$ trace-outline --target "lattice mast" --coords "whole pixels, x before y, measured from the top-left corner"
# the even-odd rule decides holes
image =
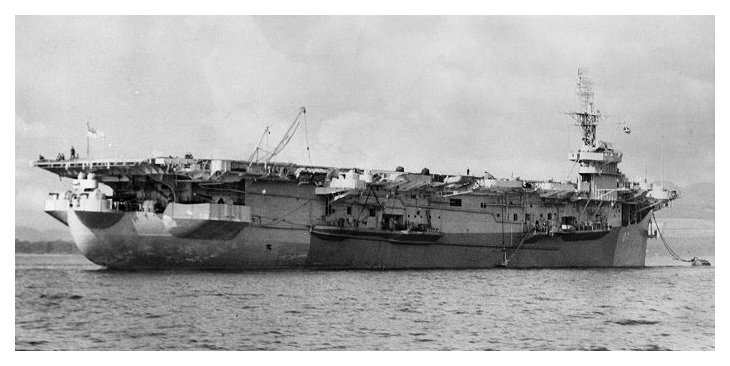
[[[587,193],[589,200],[614,201],[618,199],[617,192],[623,189],[623,183],[625,179],[618,166],[622,159],[622,153],[612,147],[610,143],[596,140],[596,131],[598,123],[602,116],[599,110],[595,108],[593,85],[590,79],[584,75],[584,70],[578,69],[577,93],[582,104],[582,111],[568,113],[576,122],[582,132],[582,146],[577,153],[571,153],[569,159],[577,164],[579,176],[577,180],[579,191]]]
[[[601,116],[600,111],[594,108],[594,98],[593,83],[588,77],[584,75],[584,70],[578,68],[578,78],[576,94],[579,96],[583,108],[583,112],[569,112],[568,114],[576,121],[582,132],[583,149],[588,150],[596,148],[596,132],[597,124]]]

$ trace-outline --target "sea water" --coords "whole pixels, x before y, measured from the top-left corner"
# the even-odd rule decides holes
[[[322,271],[302,270],[230,272],[191,271],[158,271],[130,272],[108,271],[77,255],[15,255],[15,350],[715,350],[715,267],[694,267],[666,258],[652,259],[644,269],[510,269],[399,271]]]

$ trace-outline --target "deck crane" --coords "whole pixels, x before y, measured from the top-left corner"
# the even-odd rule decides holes
[[[306,107],[301,107],[299,111],[279,142],[272,151],[268,151],[268,136],[271,132],[270,131],[271,126],[267,126],[257,144],[256,148],[249,158],[249,168],[255,163],[264,162],[265,166],[278,154],[283,150],[293,137],[302,121],[304,120],[306,130]],[[261,149],[261,144],[265,138],[266,140],[266,149]],[[307,135],[307,152],[309,155],[310,149]],[[260,151],[264,154],[262,159],[259,155]],[[311,161],[311,154],[309,158]]]

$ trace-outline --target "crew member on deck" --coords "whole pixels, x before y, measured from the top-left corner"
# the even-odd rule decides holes
[[[74,147],[72,146],[71,145],[70,154],[70,159],[72,160],[76,159],[76,152]]]

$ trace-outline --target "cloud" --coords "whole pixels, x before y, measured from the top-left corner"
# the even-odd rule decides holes
[[[52,126],[41,122],[28,123],[22,117],[16,116],[15,123],[16,141],[23,141],[29,140],[42,141],[50,138],[54,135]]]

